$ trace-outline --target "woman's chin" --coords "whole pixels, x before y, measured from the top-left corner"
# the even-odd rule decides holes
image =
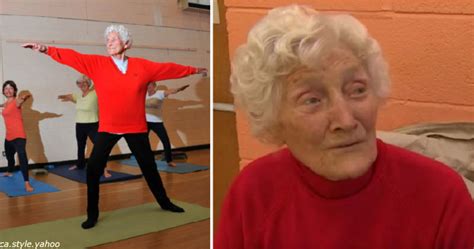
[[[349,153],[344,155],[340,155],[336,157],[333,157],[333,159],[329,166],[325,167],[326,171],[322,174],[326,179],[337,181],[357,178],[363,175],[371,168],[374,163],[376,157],[376,153],[371,154],[363,153],[356,155]]]

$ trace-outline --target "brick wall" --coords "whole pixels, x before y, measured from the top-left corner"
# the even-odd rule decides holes
[[[379,42],[389,63],[392,83],[392,93],[386,104],[380,110],[377,128],[381,130],[390,130],[407,125],[426,122],[474,121],[474,2],[470,0],[363,0],[359,1],[345,0],[329,0],[321,1],[305,0],[298,3],[308,5],[320,11],[350,13],[366,25],[369,31]],[[229,51],[231,59],[236,48],[245,41],[248,30],[271,8],[293,3],[293,1],[283,0],[252,1],[247,0],[226,0],[229,40]],[[259,156],[274,150],[275,146],[261,144],[250,135],[245,115],[238,113],[237,122],[240,155],[242,166]]]

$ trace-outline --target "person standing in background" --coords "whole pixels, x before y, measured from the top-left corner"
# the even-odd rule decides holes
[[[6,157],[8,162],[7,172],[2,175],[4,176],[11,177],[15,164],[15,154],[17,152],[20,164],[20,168],[25,184],[25,190],[31,193],[34,189],[29,182],[28,161],[26,150],[26,134],[24,128],[21,108],[22,104],[32,95],[27,94],[17,98],[18,89],[14,81],[8,80],[3,83],[2,90],[4,95],[7,99],[0,107],[3,107],[2,115],[4,119],[6,131],[6,136],[4,144]]]
[[[79,169],[85,169],[86,165],[85,154],[87,138],[89,138],[94,145],[95,143],[99,125],[98,118],[98,111],[97,96],[92,84],[92,81],[87,76],[83,75],[75,82],[77,86],[81,91],[80,95],[76,93],[72,94],[60,95],[57,98],[64,102],[69,101],[75,103],[76,111],[76,123],[75,127],[77,146],[77,164],[69,168],[70,170]],[[106,167],[105,167],[103,176],[107,178],[111,176]]]
[[[170,141],[165,127],[163,122],[162,115],[162,107],[164,99],[170,95],[175,94],[185,89],[190,86],[188,85],[179,88],[164,90],[157,90],[157,86],[156,82],[150,82],[148,85],[146,99],[146,117],[148,129],[148,134],[152,130],[159,138],[163,144],[164,153],[167,164],[171,167],[176,167],[176,165],[173,161]]]

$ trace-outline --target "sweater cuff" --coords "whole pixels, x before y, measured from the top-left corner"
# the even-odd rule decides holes
[[[49,56],[51,56],[53,54],[53,50],[56,50],[56,47],[48,46],[47,49],[47,53],[45,53]]]

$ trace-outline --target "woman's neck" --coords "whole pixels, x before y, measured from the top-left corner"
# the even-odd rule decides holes
[[[88,96],[87,95],[90,91],[90,89],[83,91],[82,92],[82,97]]]
[[[122,60],[123,61],[126,57],[125,58],[125,53],[122,53],[118,54],[111,56],[115,58],[115,59]]]

